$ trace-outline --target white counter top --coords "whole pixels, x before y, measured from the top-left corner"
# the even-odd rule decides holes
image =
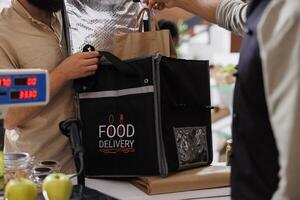
[[[186,192],[173,193],[169,194],[155,195],[150,196],[146,194],[128,182],[124,181],[109,180],[103,179],[86,179],[86,186],[99,191],[105,194],[121,200],[194,200],[198,199],[217,200],[230,200],[230,188],[219,188],[215,189],[201,190]]]

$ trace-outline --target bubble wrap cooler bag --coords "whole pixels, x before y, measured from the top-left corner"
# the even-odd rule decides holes
[[[154,175],[166,176],[172,172],[193,167],[209,165],[212,159],[211,118],[209,75],[209,65],[207,61],[192,61],[156,56],[124,61],[107,52],[99,52],[111,63],[102,63],[97,73],[93,76],[75,81],[75,88],[78,94],[78,102],[82,124],[82,140],[85,151],[85,172],[87,177],[128,177]]]
[[[63,14],[65,31],[68,43],[69,53],[76,53],[81,51],[86,44],[92,44],[97,50],[112,51],[113,45],[113,36],[116,34],[127,33],[137,31],[136,23],[138,22],[136,18],[143,8],[142,3],[135,3],[131,0],[64,0],[65,7]]]

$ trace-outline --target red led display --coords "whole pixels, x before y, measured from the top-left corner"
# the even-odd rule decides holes
[[[10,87],[12,82],[10,78],[0,78],[0,87]]]
[[[38,97],[38,93],[37,90],[19,90],[21,91],[17,91],[11,92],[11,99],[18,99],[22,100],[27,99],[34,99]]]
[[[32,99],[37,98],[37,91],[35,90],[22,90],[24,91],[19,91],[19,99]]]
[[[38,81],[36,77],[30,77],[26,78],[18,78],[14,79],[14,84],[17,86],[36,86]]]
[[[35,77],[31,77],[33,78],[27,78],[27,86],[36,86],[37,84],[37,78]]]

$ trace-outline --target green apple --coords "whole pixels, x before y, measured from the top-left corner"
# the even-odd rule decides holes
[[[9,181],[5,188],[5,199],[8,200],[36,200],[38,195],[38,192],[37,185],[28,179],[21,178],[19,179],[13,179]]]
[[[69,177],[64,174],[60,173],[53,173],[55,174],[51,174],[46,177],[43,183],[43,193],[44,197],[48,200],[69,200],[72,192],[72,183]]]

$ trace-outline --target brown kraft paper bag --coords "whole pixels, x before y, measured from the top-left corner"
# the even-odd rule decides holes
[[[156,177],[141,177],[133,179],[131,183],[149,195],[153,195],[169,193],[189,191],[205,189],[208,189],[224,187],[230,187],[230,167],[219,165],[221,166],[214,166],[202,167],[188,170],[184,171],[178,172],[166,178]]]
[[[155,21],[148,8],[144,8],[137,17],[139,32],[135,32],[124,34],[116,34],[113,39],[114,44],[113,47],[113,54],[123,60],[146,56],[151,55],[158,53],[164,56],[176,58],[176,52],[169,30],[158,30]],[[146,13],[150,22],[149,32],[142,32],[143,28],[143,18]]]

